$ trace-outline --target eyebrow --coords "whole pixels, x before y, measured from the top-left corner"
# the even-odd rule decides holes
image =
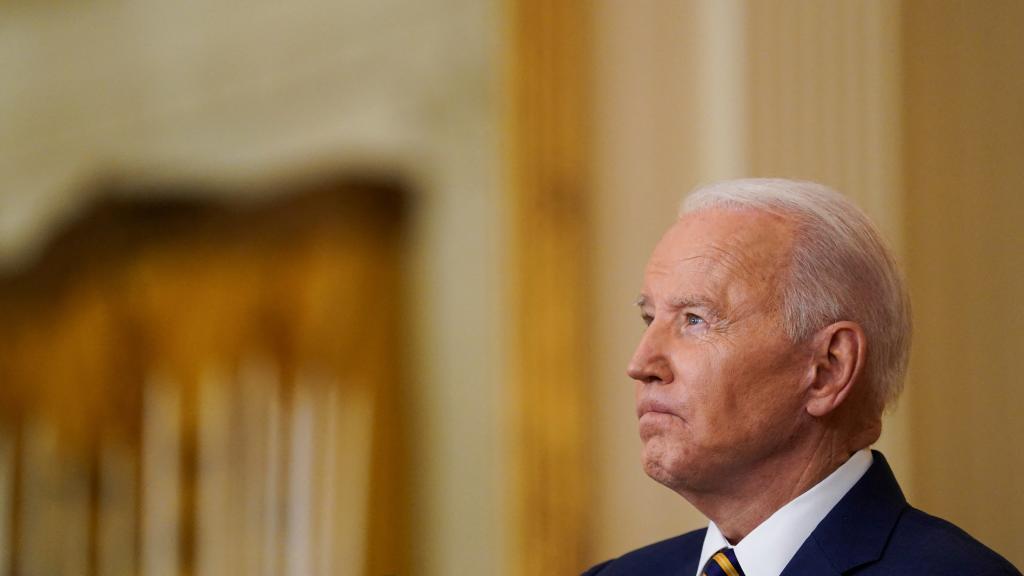
[[[673,298],[670,302],[671,308],[701,307],[709,309],[713,311],[717,311],[717,306],[711,299],[696,295],[690,295],[686,296],[681,296]],[[635,303],[637,306],[642,307],[648,304],[648,300],[646,296],[641,294],[636,300]]]
[[[705,297],[691,295],[673,298],[670,302],[670,306],[674,308],[701,307],[714,310],[716,308],[714,302]]]

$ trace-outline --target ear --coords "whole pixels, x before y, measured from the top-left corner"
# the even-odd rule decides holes
[[[814,337],[812,355],[814,367],[814,374],[808,390],[806,408],[809,414],[816,417],[823,417],[832,412],[844,402],[858,382],[866,359],[867,347],[867,339],[861,327],[856,323],[848,321],[840,321],[821,329]]]

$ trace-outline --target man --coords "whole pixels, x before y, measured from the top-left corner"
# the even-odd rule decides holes
[[[699,189],[687,198],[681,216],[656,247],[647,265],[639,307],[647,326],[627,370],[635,382],[643,465],[648,475],[684,497],[711,520],[709,526],[629,553],[589,569],[586,575],[763,576],[874,574],[1020,575],[1012,565],[956,527],[909,506],[882,455],[867,448],[880,437],[882,410],[898,396],[906,368],[911,328],[908,298],[894,260],[868,218],[840,195],[819,184],[772,179],[729,181]]]

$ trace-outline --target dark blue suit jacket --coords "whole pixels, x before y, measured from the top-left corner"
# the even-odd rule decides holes
[[[879,452],[874,452],[874,464],[818,525],[783,571],[781,576],[833,576],[852,574],[868,576],[897,575],[979,576],[1020,575],[1019,571],[1003,558],[952,524],[916,509],[908,504],[885,459]],[[695,576],[706,529],[701,529],[639,549],[591,568],[583,576]]]

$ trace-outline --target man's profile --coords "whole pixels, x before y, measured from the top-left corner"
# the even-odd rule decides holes
[[[898,397],[907,365],[911,330],[909,299],[895,261],[868,217],[837,193],[819,184],[776,179],[748,179],[714,184],[697,190],[685,200],[681,216],[656,246],[647,265],[638,305],[647,326],[627,369],[636,386],[636,406],[644,469],[649,476],[682,496],[710,519],[709,526],[635,551],[591,568],[586,575],[773,576],[860,574],[1020,575],[1011,564],[953,525],[909,506],[883,456],[868,449],[880,436],[883,410]]]

